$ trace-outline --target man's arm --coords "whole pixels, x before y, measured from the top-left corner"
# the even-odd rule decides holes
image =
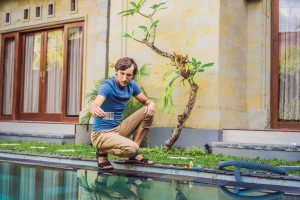
[[[153,116],[155,111],[155,103],[147,97],[141,92],[139,95],[135,96],[136,99],[144,105],[148,107],[146,109],[145,111],[146,117],[149,116]]]
[[[92,103],[90,107],[90,111],[93,116],[101,117],[101,118],[105,117],[106,114],[105,113],[100,107],[103,103],[105,99],[103,96],[99,95],[97,95],[95,99]]]

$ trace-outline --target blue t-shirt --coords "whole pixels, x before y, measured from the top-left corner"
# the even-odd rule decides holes
[[[93,126],[93,131],[106,130],[111,129],[117,126],[121,123],[122,115],[123,111],[127,105],[127,104],[129,100],[132,96],[136,96],[141,93],[141,90],[137,84],[134,80],[131,80],[130,82],[125,88],[121,89],[117,84],[116,78],[112,77],[104,81],[101,85],[97,93],[99,95],[103,96],[105,99],[102,105],[100,106],[103,111],[108,112],[113,112],[114,114],[114,119],[112,120],[105,119],[97,117],[94,119]]]

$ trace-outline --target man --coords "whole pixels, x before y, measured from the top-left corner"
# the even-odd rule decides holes
[[[153,116],[155,111],[155,103],[146,97],[133,79],[138,71],[137,65],[133,59],[126,57],[118,60],[115,66],[115,70],[116,76],[108,79],[101,84],[95,100],[91,105],[91,112],[95,117],[92,130],[91,139],[93,145],[97,148],[96,157],[98,162],[98,166],[102,169],[111,169],[113,168],[107,157],[108,153],[115,155],[129,158],[126,162],[149,164],[153,164],[153,162],[145,158],[138,153],[139,146],[148,132],[153,120]],[[129,100],[133,96],[145,106],[121,122],[123,112]],[[133,142],[129,137],[136,131],[136,135]]]

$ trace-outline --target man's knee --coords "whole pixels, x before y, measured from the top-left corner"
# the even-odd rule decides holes
[[[128,157],[132,157],[136,155],[137,154],[139,149],[139,145],[137,143],[133,142],[131,144],[127,146],[124,150],[124,156]]]
[[[145,113],[147,106],[145,106],[142,108],[144,121],[148,121],[152,123],[154,116],[155,115],[149,116],[149,114],[146,118],[146,113]]]

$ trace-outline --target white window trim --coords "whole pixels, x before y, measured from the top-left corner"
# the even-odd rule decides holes
[[[36,20],[38,20],[42,19],[42,12],[43,14],[42,9],[42,5],[40,4],[36,4],[34,8],[34,16]],[[40,7],[40,15],[38,18],[36,15],[36,8],[39,7]]]
[[[23,22],[27,22],[30,21],[30,7],[24,7],[23,12]],[[28,9],[28,19],[24,19],[24,13],[25,9]]]
[[[47,13],[46,11],[47,17],[47,18],[51,18],[55,16],[55,2],[53,1],[49,1],[51,2],[48,2],[46,7]],[[52,4],[53,6],[53,14],[51,15],[49,15],[49,5]]]
[[[69,4],[70,2],[70,14],[76,14],[78,11],[78,0],[75,0],[75,9],[73,12],[71,9],[71,4],[72,0],[70,0]]]
[[[11,24],[12,16],[12,12],[10,11],[6,11],[8,12],[4,12],[4,25],[10,25]],[[10,21],[6,22],[6,14],[9,13],[9,20]]]

